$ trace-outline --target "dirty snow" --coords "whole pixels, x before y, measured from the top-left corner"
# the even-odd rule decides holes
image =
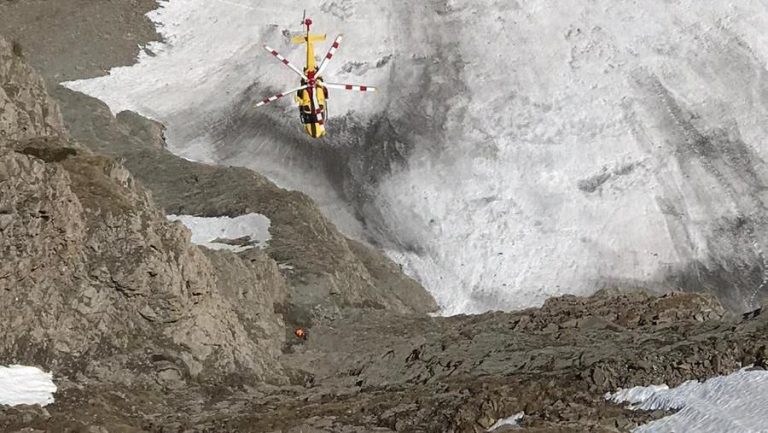
[[[702,383],[695,381],[688,381],[675,388],[669,389],[666,385],[634,388],[606,395],[606,399],[616,402],[630,402],[632,408],[639,410],[679,410],[674,414],[634,429],[632,433],[674,433],[685,432],[708,433],[768,433],[768,371],[750,371],[742,370],[729,375],[712,378]]]
[[[167,218],[171,221],[179,221],[192,231],[192,242],[212,249],[227,250],[237,252],[256,247],[265,248],[271,237],[269,233],[270,221],[267,217],[256,213],[250,213],[233,218],[227,217],[200,217],[184,215],[168,215]],[[246,245],[233,245],[222,242],[224,240],[236,240],[247,236],[249,239],[245,240]]]
[[[507,418],[500,419],[489,428],[486,432],[492,432],[502,427],[508,426],[509,427],[518,427],[520,422],[524,416],[524,412],[520,412]]]

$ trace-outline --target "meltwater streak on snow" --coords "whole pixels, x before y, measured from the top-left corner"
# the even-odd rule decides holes
[[[30,367],[18,365],[13,365],[6,367],[0,365],[0,406],[5,405],[11,406],[25,404],[31,405],[36,404],[43,406],[53,403],[54,399],[52,394],[56,392],[57,388],[52,379],[52,373],[47,373],[35,367]]]
[[[106,101],[114,111],[132,109],[167,123],[170,149],[193,159],[253,167],[281,185],[307,192],[345,233],[363,236],[354,216],[364,219],[367,233],[431,290],[447,314],[527,307],[562,293],[586,294],[605,286],[717,290],[735,309],[752,309],[768,290],[768,237],[766,208],[768,116],[768,9],[763,1],[724,2],[717,0],[644,1],[624,0],[450,0],[404,1],[324,0],[311,13],[320,31],[346,33],[344,43],[327,73],[336,79],[384,86],[376,98],[332,93],[328,139],[315,142],[301,137],[294,107],[284,100],[253,113],[249,107],[257,99],[291,87],[296,77],[259,48],[266,41],[298,63],[302,53],[288,43],[287,32],[298,30],[297,13],[306,6],[298,1],[171,0],[151,14],[168,43],[151,45],[154,56],[142,55],[138,65],[113,70],[110,76],[67,84]]]
[[[199,217],[184,215],[167,215],[168,220],[182,222],[192,233],[191,241],[196,244],[205,246],[212,249],[224,249],[238,252],[255,246],[264,248],[271,237],[269,230],[271,222],[268,218],[260,214],[250,213],[233,218],[227,217]],[[238,239],[246,236],[250,237],[248,242],[250,246],[242,246],[230,245],[220,242],[212,242],[218,239]]]
[[[716,377],[701,383],[694,381],[688,381],[673,389],[668,389],[664,386],[637,387],[612,394],[606,394],[606,398],[617,402],[631,402],[633,408],[641,410],[679,410],[677,413],[634,429],[632,433],[668,433],[685,432],[708,433],[768,433],[768,416],[766,412],[768,397],[768,371],[747,371],[743,370],[727,376]]]

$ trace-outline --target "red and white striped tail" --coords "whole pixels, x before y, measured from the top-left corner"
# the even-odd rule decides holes
[[[330,62],[336,51],[339,47],[342,40],[343,35],[339,35],[334,41],[331,47],[326,55],[321,62],[316,75],[320,76],[324,70]]]
[[[277,51],[266,45],[263,45],[264,49],[268,51],[279,60],[297,74],[306,80],[307,78],[301,70],[295,66],[288,60],[283,56],[277,52]]]
[[[341,84],[337,83],[323,83],[323,85],[329,88],[337,89],[354,91],[371,92],[375,92],[377,89],[374,87],[362,85]]]
[[[305,85],[304,86],[298,87],[275,95],[265,99],[255,104],[255,107],[260,107],[283,97],[290,94],[306,88],[309,86]]]

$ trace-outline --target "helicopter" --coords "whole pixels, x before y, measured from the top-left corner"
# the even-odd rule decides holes
[[[322,75],[340,45],[343,35],[337,36],[327,53],[317,67],[314,52],[314,43],[326,41],[326,35],[310,34],[310,28],[313,23],[311,19],[306,17],[306,10],[301,24],[306,27],[306,33],[291,38],[291,42],[298,45],[306,44],[306,65],[302,71],[274,49],[266,45],[262,46],[301,78],[300,86],[264,99],[256,104],[255,107],[260,107],[295,92],[295,98],[299,108],[300,119],[308,135],[313,138],[319,138],[324,136],[328,110],[327,109],[328,89],[336,89],[352,91],[372,92],[377,91],[375,87],[360,85],[329,83],[323,80]]]

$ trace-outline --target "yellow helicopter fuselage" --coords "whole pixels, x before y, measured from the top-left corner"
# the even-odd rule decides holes
[[[295,36],[290,40],[295,44],[306,44],[306,65],[304,69],[304,73],[310,82],[302,79],[302,85],[306,84],[310,84],[309,88],[297,91],[295,99],[299,106],[300,117],[305,129],[306,134],[314,138],[319,138],[325,135],[325,129],[327,89],[322,86],[322,78],[315,75],[317,70],[316,62],[314,54],[314,43],[325,41],[327,35],[313,35],[308,33],[305,35]],[[313,85],[316,81],[317,87]]]

